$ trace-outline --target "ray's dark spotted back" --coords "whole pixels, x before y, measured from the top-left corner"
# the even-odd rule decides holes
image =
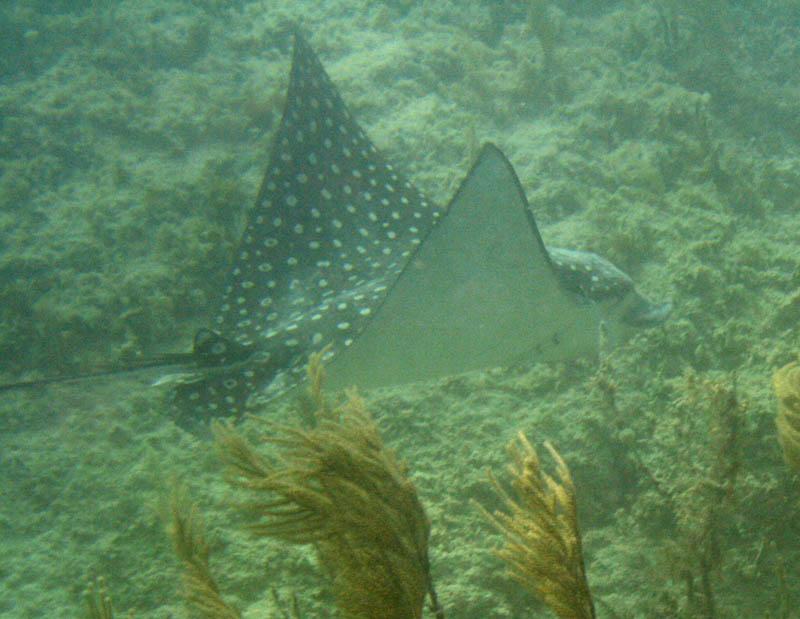
[[[287,99],[258,199],[248,215],[243,237],[213,327],[224,338],[255,351],[248,358],[186,378],[175,390],[177,402],[187,415],[240,415],[251,394],[272,385],[268,393],[277,393],[299,381],[309,352],[331,344],[330,356],[351,344],[380,306],[386,294],[438,218],[440,212],[419,194],[413,186],[386,162],[346,109],[329,77],[307,43],[296,34]]]

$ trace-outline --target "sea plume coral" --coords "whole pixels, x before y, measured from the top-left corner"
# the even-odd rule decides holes
[[[193,615],[206,619],[239,619],[242,615],[237,609],[224,601],[210,569],[209,560],[210,553],[204,525],[197,508],[188,498],[186,488],[176,484],[168,501],[161,506],[167,526],[167,530],[182,566],[183,584],[182,596]]]
[[[110,594],[104,578],[100,577],[95,580],[91,580],[88,584],[84,595],[88,608],[88,615],[89,619],[113,619],[114,616]]]
[[[430,595],[434,614],[442,617],[431,582],[428,561],[429,522],[405,467],[383,443],[377,428],[365,410],[363,401],[355,391],[349,391],[345,405],[331,411],[321,391],[320,357],[314,356],[309,366],[311,398],[317,409],[316,426],[310,429],[270,424],[270,433],[263,440],[278,447],[282,453],[276,460],[266,457],[252,446],[229,424],[216,422],[212,425],[218,453],[226,465],[230,481],[252,493],[251,508],[260,518],[249,527],[256,535],[279,538],[294,544],[314,544],[321,563],[331,576],[338,606],[344,617],[361,618],[411,619],[421,616],[426,595]]]
[[[496,553],[507,565],[510,575],[538,597],[557,615],[564,619],[593,619],[596,615],[584,568],[581,537],[577,521],[577,506],[574,486],[567,466],[553,446],[546,442],[545,446],[556,462],[558,481],[543,471],[537,453],[522,432],[511,448],[513,463],[509,467],[516,498],[509,495],[490,472],[490,482],[509,512],[496,511],[491,514],[482,506],[477,507],[504,536],[506,542]]]
[[[795,361],[783,367],[776,372],[773,379],[775,393],[778,399],[778,411],[776,422],[779,440],[787,462],[795,471],[800,472],[800,367]]]

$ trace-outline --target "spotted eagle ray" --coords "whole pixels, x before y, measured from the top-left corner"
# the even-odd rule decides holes
[[[670,312],[671,303],[653,303],[637,291],[630,277],[594,253],[545,247],[513,166],[495,145],[486,144],[446,209],[437,208],[387,162],[349,113],[339,93],[307,42],[295,33],[289,84],[281,121],[258,196],[247,216],[245,230],[212,327],[196,333],[192,352],[158,356],[128,369],[180,363],[185,371],[157,381],[171,383],[181,416],[240,415],[248,405],[276,396],[302,381],[309,352],[325,348],[330,385],[381,386],[430,379],[477,369],[510,365],[522,359],[549,361],[596,353],[602,336],[611,343],[622,340],[632,329],[660,324]],[[55,382],[49,378],[5,387]]]

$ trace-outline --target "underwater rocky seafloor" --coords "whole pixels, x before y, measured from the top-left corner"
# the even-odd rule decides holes
[[[431,563],[439,595],[449,617],[524,617],[541,608],[507,576],[490,552],[500,541],[469,501],[491,505],[485,469],[502,474],[508,442],[522,429],[536,446],[551,440],[570,467],[577,487],[589,578],[600,616],[796,617],[800,598],[800,484],[782,460],[775,433],[771,374],[797,355],[800,277],[800,113],[800,14],[796,2],[673,2],[545,3],[551,32],[527,21],[528,3],[119,2],[102,9],[80,2],[11,2],[2,9],[0,176],[0,369],[5,379],[85,369],[126,352],[186,348],[196,327],[206,324],[235,246],[243,213],[254,198],[280,112],[288,71],[291,23],[300,22],[357,119],[385,154],[437,201],[446,203],[482,140],[495,141],[515,164],[547,243],[597,251],[631,274],[645,293],[675,302],[673,318],[613,351],[604,361],[513,367],[365,394],[387,442],[406,460],[432,523]],[[86,578],[105,576],[117,607],[141,617],[181,616],[177,568],[155,506],[174,475],[185,481],[206,519],[212,543],[212,564],[225,596],[252,617],[276,614],[271,587],[285,600],[296,594],[303,616],[331,616],[331,599],[311,550],[250,538],[209,442],[176,428],[149,376],[133,376],[4,395],[0,417],[0,537],[5,559],[0,567],[0,614],[10,617],[80,617]],[[698,613],[702,564],[710,559],[715,615]],[[291,403],[277,403],[258,413],[273,419],[294,420]],[[697,538],[711,521],[718,548],[704,556]],[[247,420],[242,431],[255,438],[263,429]],[[720,406],[720,394],[733,394],[737,407]],[[722,501],[711,490],[728,488]]]

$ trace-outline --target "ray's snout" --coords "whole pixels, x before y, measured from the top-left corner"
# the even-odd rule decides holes
[[[654,303],[642,295],[635,293],[635,297],[632,304],[623,315],[622,320],[625,324],[632,327],[645,328],[657,326],[666,320],[672,312],[673,308],[672,302],[668,301],[660,303]]]

